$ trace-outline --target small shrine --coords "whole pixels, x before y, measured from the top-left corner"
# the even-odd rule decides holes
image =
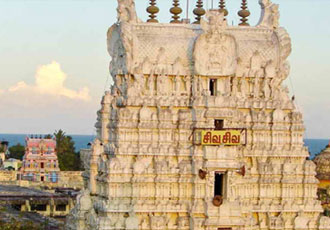
[[[316,165],[316,169],[317,175],[315,176],[319,179],[320,183],[319,187],[322,188],[327,189],[325,188],[330,187],[330,141],[329,143],[324,150],[315,157],[314,160],[313,160]]]
[[[23,157],[23,161],[22,166],[19,172],[21,181],[22,180],[36,181],[43,182],[49,182],[56,183],[58,180],[59,168],[57,156],[56,151],[56,140],[53,138],[44,138],[40,136],[32,136],[30,137],[26,137],[26,149],[25,154]]]

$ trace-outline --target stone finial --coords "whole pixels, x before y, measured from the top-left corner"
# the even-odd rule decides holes
[[[220,0],[219,3],[219,12],[224,14],[224,16],[227,16],[228,14],[228,10],[226,8],[225,4],[225,0]]]
[[[182,8],[180,8],[179,0],[173,0],[173,6],[170,10],[170,14],[171,13],[173,14],[171,23],[180,23],[179,17],[180,18],[179,14],[183,13],[182,12]]]
[[[238,13],[238,15],[243,18],[241,18],[241,23],[238,25],[243,26],[249,26],[249,23],[246,21],[248,21],[247,17],[250,16],[250,11],[248,9],[247,4],[247,0],[242,0],[242,4],[241,7],[242,11],[241,9]]]
[[[151,18],[147,20],[147,22],[158,23],[158,20],[156,19],[156,15],[159,11],[159,9],[156,5],[156,0],[150,0],[150,5],[147,9],[147,11],[150,15],[148,16]]]
[[[197,0],[196,8],[193,11],[193,12],[196,16],[195,20],[196,19],[197,20],[193,23],[196,24],[200,24],[201,17],[206,13],[205,9],[203,7],[203,0]]]

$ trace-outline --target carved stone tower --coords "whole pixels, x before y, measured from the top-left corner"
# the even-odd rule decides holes
[[[315,177],[315,166],[313,162],[305,159],[310,155],[303,142],[304,128],[302,116],[288,96],[288,89],[281,84],[289,75],[289,66],[287,59],[291,51],[291,40],[286,30],[278,26],[279,14],[277,5],[268,0],[260,0],[262,11],[261,19],[257,26],[228,26],[223,13],[218,10],[208,11],[199,24],[143,22],[136,16],[134,0],[118,0],[118,22],[108,30],[108,50],[111,56],[110,70],[114,83],[110,92],[106,92],[103,98],[96,125],[98,135],[90,150],[81,152],[85,165],[85,190],[78,198],[78,203],[67,220],[67,229],[77,230],[136,229],[222,230],[314,229],[330,229],[329,218],[320,216],[323,211],[316,195],[318,181]]]

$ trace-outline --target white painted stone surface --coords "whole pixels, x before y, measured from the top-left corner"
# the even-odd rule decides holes
[[[98,115],[96,126],[98,136],[91,149],[82,152],[85,168],[85,189],[68,219],[66,227],[73,230],[92,229],[172,229],[213,230],[230,227],[234,230],[303,229],[330,229],[329,218],[321,217],[322,209],[316,195],[318,182],[315,176],[315,164],[305,158],[310,155],[303,143],[304,128],[302,115],[288,95],[288,89],[281,84],[289,76],[290,68],[287,58],[291,51],[291,41],[287,32],[279,26],[278,6],[267,0],[259,0],[263,11],[257,27],[246,27],[228,26],[222,15],[214,11],[208,12],[201,25],[145,23],[136,18],[134,0],[118,0],[118,24],[113,25],[108,32],[108,50],[111,56],[110,70],[114,83],[110,92],[105,92]],[[223,119],[225,128],[247,128],[247,142],[245,146],[208,146],[194,145],[192,139],[195,129],[214,128],[214,119]],[[213,205],[215,171],[227,172],[223,203],[219,208]],[[209,86],[209,78],[217,79],[216,96],[211,96]],[[205,179],[201,179],[198,174],[200,169],[207,172]],[[238,173],[243,165],[246,171],[244,176]]]

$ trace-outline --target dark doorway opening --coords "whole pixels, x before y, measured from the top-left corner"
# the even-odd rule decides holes
[[[59,204],[61,205],[56,205],[56,211],[66,211],[66,205],[64,204]]]
[[[210,79],[209,85],[210,95],[212,96],[216,96],[216,84],[217,80],[215,79]]]
[[[41,181],[44,181],[44,176],[41,176]]]
[[[44,168],[44,163],[41,163],[41,168]]]
[[[223,196],[223,187],[224,177],[223,173],[217,172],[215,173],[214,190],[214,196]]]
[[[215,130],[222,130],[224,127],[224,120],[215,120]]]

